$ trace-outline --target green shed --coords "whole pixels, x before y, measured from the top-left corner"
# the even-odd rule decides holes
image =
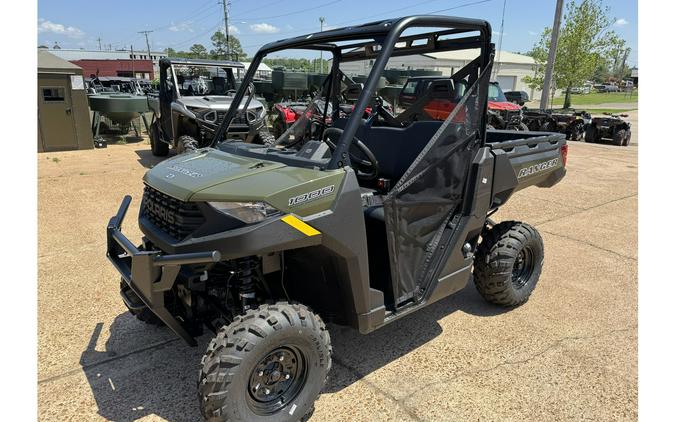
[[[90,116],[83,76],[83,69],[42,49],[38,49],[38,152],[84,149],[89,149],[94,147],[91,129],[89,125]]]

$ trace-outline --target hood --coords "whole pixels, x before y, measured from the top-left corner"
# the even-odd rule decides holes
[[[207,148],[191,154],[183,154],[160,163],[147,172],[144,177],[145,183],[166,194],[182,201],[188,201],[193,194],[200,191],[219,184],[232,181],[241,178],[285,167],[285,164],[234,155],[213,149]]]
[[[492,110],[499,110],[516,111],[521,109],[521,107],[514,103],[510,102],[506,102],[488,101],[488,108]]]
[[[205,108],[217,110],[228,110],[233,99],[233,96],[221,96],[207,95],[209,96],[181,97],[178,101],[188,107],[195,108]],[[253,98],[249,105],[249,109],[253,109],[263,107],[262,103],[254,98]],[[243,106],[246,102],[247,97],[244,97],[239,107],[239,111],[243,109]]]

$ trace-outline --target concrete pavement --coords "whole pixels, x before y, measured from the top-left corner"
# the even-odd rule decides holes
[[[471,284],[457,294],[364,337],[352,329],[330,326],[335,361],[327,385],[316,404],[313,421],[440,421],[479,420],[484,421],[635,420],[637,416],[637,148],[571,143],[567,176],[557,187],[546,189],[531,188],[517,194],[493,219],[518,219],[535,225],[544,237],[546,258],[543,273],[531,300],[517,309],[505,310],[485,303]],[[119,279],[105,257],[105,225],[126,193],[135,196],[124,229],[134,241],[141,238],[135,222],[142,190],[141,176],[155,162],[146,144],[111,145],[108,149],[38,154],[39,174],[38,392],[40,420],[150,420],[199,421],[196,397],[197,369],[210,336],[201,336],[197,349],[186,346],[166,329],[146,326],[128,315],[118,295]]]

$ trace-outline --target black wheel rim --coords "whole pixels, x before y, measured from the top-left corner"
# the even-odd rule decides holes
[[[270,415],[279,411],[296,398],[304,386],[307,378],[307,364],[306,359],[300,349],[294,346],[285,346],[274,349],[259,361],[250,374],[248,388],[247,400],[252,410],[261,415]]]
[[[518,254],[514,263],[512,271],[512,282],[517,289],[521,288],[529,282],[531,276],[534,271],[535,263],[534,264],[533,253],[529,247],[524,247]]]

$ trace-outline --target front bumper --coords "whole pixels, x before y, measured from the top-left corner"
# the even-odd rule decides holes
[[[121,231],[121,225],[131,201],[131,197],[126,195],[116,215],[111,218],[107,226],[107,256],[114,266],[131,289],[153,313],[178,335],[192,346],[196,346],[196,341],[171,314],[164,305],[164,292],[172,290],[182,265],[215,263],[221,260],[221,254],[217,251],[174,254],[164,254],[160,251],[152,250],[148,251],[138,249]],[[122,298],[131,309],[138,309],[143,307],[122,292]]]

